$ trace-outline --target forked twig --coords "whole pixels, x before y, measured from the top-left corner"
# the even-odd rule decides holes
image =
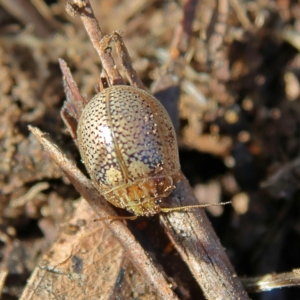
[[[111,55],[111,49],[108,41],[107,40],[107,36],[103,35],[100,27],[98,22],[95,17],[91,6],[88,0],[68,0],[66,8],[67,12],[72,16],[79,14],[87,32],[91,41],[99,56],[103,67],[106,71],[112,85],[120,85],[124,84],[124,81],[115,65],[114,61]]]
[[[38,129],[30,126],[29,128],[46,150],[60,167],[64,173],[80,194],[83,196],[100,218],[106,218],[105,223],[127,252],[133,262],[142,275],[144,275],[154,287],[162,299],[178,299],[161,273],[156,268],[141,246],[123,222],[116,220],[112,222],[107,218],[111,216],[116,216],[115,212],[106,201],[101,196],[88,178],[85,177],[79,170],[58,148],[45,138],[43,133]]]
[[[198,283],[202,288],[207,299],[248,299],[247,295],[235,273],[203,210],[198,210],[191,212],[174,212],[167,214],[161,214],[160,218],[169,236],[193,273]],[[123,223],[117,220],[113,222],[104,221],[120,242],[128,252],[132,260],[140,272],[153,284],[160,296],[164,299],[177,299],[160,272],[155,268],[143,250]],[[89,180],[71,163],[67,159],[59,150],[43,137],[41,132],[32,127],[32,131],[60,166],[76,188],[86,199],[101,218],[117,215],[105,200],[99,201],[101,197]],[[176,104],[180,91],[180,82],[186,62],[185,54],[188,49],[192,22],[186,20],[194,15],[192,8],[196,4],[195,0],[188,0],[185,5],[185,15],[173,43],[178,51],[174,52],[165,76],[167,84],[163,89],[169,89],[168,94],[169,96],[175,93],[175,99],[170,98],[173,109],[178,113]],[[73,0],[68,2],[72,9],[80,14],[91,39],[100,56],[104,69],[114,85],[120,84],[120,74],[112,72],[111,68],[114,64],[109,51],[104,51],[110,45],[111,36],[104,37],[97,22],[94,17],[88,0]],[[185,177],[177,185],[175,191],[171,194],[172,202],[177,206],[197,205],[195,197]],[[121,60],[124,66],[129,68],[132,74],[132,68],[128,53],[120,48],[119,55],[125,54],[129,67]],[[124,42],[116,34],[117,48]],[[142,86],[134,76],[132,80],[134,86]],[[175,72],[176,80],[167,82]],[[180,36],[185,36],[183,45],[180,42]],[[74,95],[69,95],[68,99],[72,99]],[[79,93],[75,87],[74,94]],[[77,117],[73,116],[76,122]]]

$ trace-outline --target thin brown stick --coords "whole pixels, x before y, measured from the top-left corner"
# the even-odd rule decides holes
[[[266,180],[260,184],[261,188],[266,190],[271,196],[275,198],[279,198],[283,195],[290,195],[290,198],[296,192],[299,183],[299,179],[298,175],[300,171],[300,157],[297,157],[296,159],[280,166],[280,168],[270,176]]]
[[[134,69],[132,65],[131,59],[129,55],[128,51],[125,45],[120,31],[114,31],[112,35],[116,46],[116,50],[122,65],[124,69],[129,82],[133,86],[141,89],[146,90],[146,89],[143,83],[137,73]]]
[[[66,63],[63,59],[59,59],[59,63],[63,74],[63,80],[64,90],[67,98],[61,111],[61,116],[69,131],[73,139],[77,139],[76,138],[77,123],[85,106],[88,102],[88,100],[80,94],[78,87]]]
[[[2,292],[4,287],[5,281],[8,275],[8,271],[6,270],[1,270],[0,273],[0,298],[2,298]]]
[[[39,182],[32,187],[23,195],[17,198],[11,199],[9,203],[9,206],[13,208],[24,206],[26,203],[32,201],[36,195],[49,188],[50,186],[48,182]]]
[[[73,117],[79,120],[81,114],[85,106],[89,101],[84,98],[81,94],[75,81],[66,63],[63,59],[59,59],[59,63],[63,74],[63,79],[64,89],[67,99],[67,101],[72,102],[76,108],[76,111],[74,116]]]
[[[196,280],[201,287],[207,299],[249,299],[230,262],[206,215],[203,209],[196,209],[192,212],[183,213],[181,212],[173,212],[166,214],[161,214],[160,219],[169,237],[173,242],[179,253],[190,269]],[[172,204],[176,206],[195,205],[197,201],[187,180],[183,176],[183,180],[176,184],[176,188],[172,195]]]
[[[173,60],[177,58],[179,56],[185,56],[190,47],[191,35],[192,31],[192,27],[195,15],[197,3],[199,1],[193,0],[187,0],[184,5],[183,8],[183,17],[181,23],[177,28],[175,32],[170,50],[170,53]]]
[[[208,42],[207,48],[208,54],[208,63],[211,64],[213,69],[217,69],[221,64],[222,66],[222,62],[218,56],[218,53],[220,53],[220,49],[222,48],[225,35],[227,27],[227,22],[229,11],[229,7],[228,0],[218,0],[217,3],[217,15],[216,20],[214,26],[214,31]],[[221,54],[221,60],[223,59]]]
[[[249,19],[245,10],[244,3],[241,3],[241,1],[235,0],[229,0],[230,4],[235,11],[238,18],[243,27],[247,30],[251,31],[255,28]]]
[[[79,14],[87,32],[91,41],[99,56],[103,67],[106,71],[112,85],[120,85],[125,84],[124,81],[116,67],[113,59],[111,55],[111,49],[109,44],[106,40],[102,32],[98,22],[93,13],[93,11],[89,1],[87,0],[68,0],[66,8],[67,12],[72,16],[76,16],[77,12]]]
[[[263,276],[250,278],[242,278],[241,280],[244,286],[248,292],[256,292],[269,291],[278,288],[288,287],[295,286],[299,286],[300,284],[300,269],[295,269],[290,272],[275,274],[276,273],[267,274]]]
[[[117,216],[115,212],[109,204],[104,200],[87,177],[85,177],[79,170],[58,148],[45,138],[43,133],[37,128],[29,126],[29,128],[46,150],[60,167],[64,173],[77,190],[86,200],[100,217],[103,218],[106,225],[122,245],[141,274],[151,282],[156,290],[158,295],[163,299],[178,299],[169,286],[162,274],[158,271],[135,238],[127,228],[123,222],[116,220],[112,222],[107,219],[111,216]]]

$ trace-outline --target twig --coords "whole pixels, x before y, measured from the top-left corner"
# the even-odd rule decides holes
[[[82,111],[87,103],[90,101],[86,99],[81,95],[77,85],[66,63],[63,59],[59,59],[59,63],[63,74],[63,78],[64,90],[66,94],[67,100],[69,102],[71,102],[75,104],[76,110],[74,113],[73,117],[77,119],[79,119],[81,115]]]
[[[275,274],[273,273],[264,275],[264,276],[259,277],[247,278],[243,279],[243,277],[241,280],[244,286],[248,292],[257,292],[268,291],[272,290],[276,288],[281,288],[285,287],[298,286],[300,285],[300,269],[295,269],[290,272]]]
[[[229,11],[229,9],[228,0],[218,0],[217,3],[217,11],[216,13],[217,15],[213,30],[215,30],[214,31],[208,42],[207,48],[208,54],[208,65],[212,64],[212,68],[214,69],[219,68],[218,66],[222,65],[223,56],[221,53],[221,60],[218,56],[218,52],[219,54],[222,47],[227,27],[227,22]]]
[[[135,238],[127,228],[123,222],[117,220],[111,221],[106,218],[112,216],[117,216],[115,212],[107,202],[101,196],[92,184],[62,152],[58,148],[45,138],[43,133],[39,129],[29,126],[29,128],[46,150],[60,167],[64,173],[75,187],[79,193],[83,196],[100,218],[106,219],[104,222],[110,230],[122,245],[139,271],[143,275],[152,283],[158,294],[163,299],[178,299],[174,293],[170,288],[167,282],[163,276],[155,267],[140,245],[135,239]]]
[[[189,49],[190,47],[191,35],[192,31],[192,27],[195,15],[197,3],[199,1],[191,0],[187,0],[184,5],[183,10],[183,17],[181,23],[177,28],[175,32],[170,50],[170,52],[172,59],[173,60],[180,56],[184,57]]]
[[[36,184],[27,191],[27,193],[18,198],[12,199],[10,201],[9,206],[13,208],[19,207],[24,205],[28,202],[32,200],[36,195],[50,187],[48,182],[41,182]]]
[[[129,55],[128,51],[123,41],[123,39],[120,31],[114,31],[112,35],[115,43],[117,53],[120,59],[122,65],[126,73],[126,75],[131,85],[138,88],[145,90],[147,90],[146,89],[143,83],[135,70],[133,69],[131,59]]]
[[[68,0],[66,8],[67,12],[72,16],[74,16],[78,13],[80,16],[92,43],[98,54],[100,58],[103,67],[106,71],[112,85],[120,85],[124,84],[124,81],[116,67],[113,59],[111,55],[111,49],[109,43],[107,39],[109,37],[103,35],[100,27],[98,22],[95,17],[91,6],[88,0]]]
[[[249,299],[231,264],[228,259],[225,252],[216,235],[203,209],[197,209],[192,212],[176,212],[160,215],[160,219],[166,230],[166,232],[174,244],[179,253],[190,269],[196,280],[201,287],[207,299]],[[188,182],[182,174],[183,178],[176,186],[176,188],[172,194],[172,203],[177,206],[193,205],[198,203]]]
[[[263,182],[260,185],[261,188],[267,190],[271,197],[278,198],[284,198],[291,199],[293,195],[299,188],[299,181],[300,161],[300,157],[297,157],[296,159],[280,166],[280,168],[270,176]]]
[[[0,273],[0,298],[2,298],[2,293],[4,286],[6,278],[7,278],[8,272],[7,270],[1,270]]]
[[[76,83],[66,63],[63,59],[59,59],[59,63],[63,74],[63,80],[64,90],[67,98],[61,111],[61,116],[69,131],[73,139],[75,140],[77,136],[76,131],[77,127],[77,123],[85,106],[88,102],[88,99],[87,99],[81,95]]]
[[[235,11],[237,16],[237,17],[242,25],[246,30],[252,31],[254,28],[253,24],[250,21],[246,14],[244,6],[240,1],[236,0],[229,0],[230,4]]]

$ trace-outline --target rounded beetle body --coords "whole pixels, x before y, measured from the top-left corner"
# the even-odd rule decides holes
[[[125,208],[138,216],[150,216],[159,212],[161,199],[169,195],[173,188],[173,181],[178,175],[180,168],[175,130],[168,114],[162,105],[153,96],[142,90],[128,86],[113,86],[97,94],[86,106],[80,118],[77,133],[79,148],[84,163],[95,186],[107,201],[118,207]]]

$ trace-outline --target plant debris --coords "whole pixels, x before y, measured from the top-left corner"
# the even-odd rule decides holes
[[[277,288],[299,284],[299,236],[300,230],[298,193],[299,181],[300,59],[299,53],[300,19],[300,4],[294,1],[241,1],[231,0],[199,1],[191,13],[193,22],[185,25],[190,31],[178,31],[185,3],[194,1],[161,1],[127,0],[99,1],[91,0],[95,16],[99,21],[104,34],[112,34],[118,46],[99,49],[109,50],[114,58],[118,54],[130,55],[133,67],[142,81],[138,86],[151,90],[165,105],[177,130],[182,172],[188,179],[199,202],[211,203],[232,200],[233,205],[207,214],[238,276],[248,278],[242,281],[252,299],[262,299],[266,289],[276,299],[297,299],[297,288]],[[98,217],[85,201],[78,201],[79,194],[70,183],[70,179],[56,164],[28,128],[28,124],[39,128],[64,152],[67,160],[73,162],[84,172],[76,146],[62,122],[60,111],[66,98],[58,58],[63,59],[67,64],[84,100],[91,99],[96,93],[102,68],[97,52],[90,41],[79,18],[74,18],[67,14],[64,0],[42,1],[0,0],[0,255],[0,287],[3,299],[78,299],[83,298],[156,299],[160,296],[132,261],[117,239],[106,228],[105,222],[94,222]],[[200,263],[209,265],[206,255],[189,236],[201,218],[173,227],[184,213],[178,213],[179,217],[165,215],[128,221],[128,226],[177,297],[181,299],[201,299],[200,277],[190,261],[197,255]],[[126,78],[123,61],[115,60],[115,83],[123,83],[120,78]],[[163,223],[167,232],[175,232],[183,238],[179,241],[169,235],[169,240],[159,222]],[[188,189],[188,184],[183,181],[177,190]],[[195,247],[195,253],[189,253],[190,247]],[[121,46],[125,42],[128,53]]]

